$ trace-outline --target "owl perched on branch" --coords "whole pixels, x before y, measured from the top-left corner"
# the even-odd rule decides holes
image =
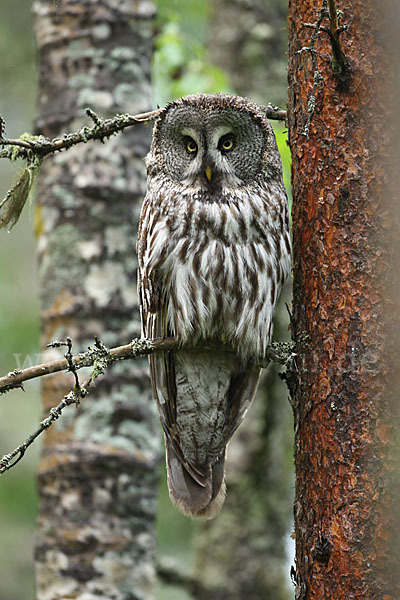
[[[186,97],[168,104],[159,114],[154,127],[151,150],[147,158],[148,186],[141,214],[137,247],[139,262],[138,284],[143,335],[148,338],[175,337],[180,343],[179,349],[150,355],[151,382],[165,436],[168,483],[171,500],[185,515],[212,519],[219,511],[225,498],[224,467],[226,445],[244,417],[256,391],[260,374],[260,364],[271,338],[274,308],[282,285],[290,272],[290,250],[288,209],[280,158],[272,129],[262,109],[243,98],[226,94],[206,95],[200,94]]]

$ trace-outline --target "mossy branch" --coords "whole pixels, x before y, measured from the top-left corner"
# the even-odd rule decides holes
[[[173,338],[158,339],[152,340],[136,338],[128,344],[117,347],[108,350],[101,342],[96,339],[94,347],[90,347],[87,351],[70,357],[37,365],[21,370],[17,369],[0,378],[0,394],[4,393],[14,388],[20,388],[25,381],[67,370],[71,370],[71,363],[76,371],[82,368],[95,366],[97,370],[105,369],[118,360],[131,359],[161,350],[169,350],[178,347],[178,342]],[[48,347],[56,347],[67,345],[68,342],[52,342]]]
[[[0,475],[14,467],[23,457],[27,449],[31,446],[38,436],[51,426],[61,415],[65,408],[73,404],[78,405],[80,400],[88,395],[90,387],[98,376],[104,374],[105,370],[115,362],[129,358],[134,358],[160,350],[170,349],[179,345],[174,339],[161,340],[135,339],[129,344],[111,349],[107,349],[101,341],[96,338],[94,346],[90,348],[85,352],[72,357],[72,342],[70,338],[65,341],[55,341],[47,346],[52,347],[68,346],[64,359],[43,364],[22,370],[15,370],[0,379],[0,394],[15,388],[22,387],[22,383],[27,380],[66,370],[72,372],[75,378],[75,383],[72,390],[66,394],[59,404],[51,409],[47,417],[40,422],[36,430],[21,444],[8,454],[4,455],[0,461]],[[88,378],[81,384],[77,376],[77,370],[92,365],[92,371]]]
[[[28,151],[37,155],[43,158],[49,154],[69,148],[80,143],[85,143],[91,140],[97,140],[104,141],[104,139],[116,134],[128,127],[144,122],[154,120],[159,114],[161,109],[157,109],[152,111],[135,115],[125,114],[118,114],[111,118],[104,120],[99,117],[93,110],[87,108],[86,113],[94,123],[91,127],[85,126],[75,132],[66,134],[60,137],[51,139],[41,135],[37,136],[32,136],[29,140],[25,134],[22,138],[14,139],[0,138],[0,146],[12,146],[14,154],[12,157],[7,149],[0,153],[0,158],[27,158]]]
[[[94,347],[89,347],[88,351],[72,356],[72,340],[68,337],[66,341],[55,341],[47,346],[52,347],[68,347],[64,359],[45,363],[22,370],[15,370],[0,378],[0,394],[16,388],[22,388],[25,381],[66,370],[74,374],[75,381],[73,388],[61,401],[57,406],[51,409],[48,416],[40,422],[36,430],[21,444],[10,453],[3,456],[0,460],[0,475],[12,468],[21,460],[27,449],[37,438],[40,434],[51,426],[61,415],[63,410],[68,406],[79,403],[81,399],[87,396],[90,387],[96,378],[101,375],[114,363],[120,360],[132,359],[151,354],[155,352],[171,350],[179,348],[180,344],[175,338],[141,339],[137,338],[125,345],[109,349],[99,340],[95,338]],[[260,362],[260,366],[266,366],[270,360],[277,362],[285,366],[293,354],[293,349],[291,345],[275,342],[267,350],[267,354]],[[92,367],[92,372],[84,383],[80,383],[76,372],[83,367]]]
[[[58,138],[50,139],[43,136],[30,136],[24,133],[19,139],[10,139],[0,136],[0,146],[10,146],[14,148],[6,149],[0,152],[0,158],[6,158],[12,160],[19,158],[30,158],[28,152],[39,156],[42,158],[52,153],[70,148],[80,143],[85,143],[91,140],[98,140],[102,141],[122,131],[126,128],[141,123],[151,121],[157,118],[162,109],[160,108],[148,112],[135,115],[125,114],[118,114],[111,118],[104,120],[99,117],[92,109],[87,108],[85,112],[91,118],[94,123],[91,127],[85,126],[75,132],[66,134]],[[265,110],[267,118],[274,120],[285,120],[286,116],[286,111],[277,106],[268,105],[262,108]]]
[[[132,359],[159,351],[172,350],[179,347],[179,342],[174,338],[159,338],[151,340],[144,338],[136,338],[128,344],[108,349],[96,337],[94,346],[85,351],[74,356],[67,354],[65,358],[33,366],[22,370],[16,369],[1,377],[0,378],[0,394],[4,394],[12,389],[21,388],[24,382],[47,375],[67,370],[72,371],[77,371],[85,367],[94,367],[99,371],[103,371],[114,363],[120,360]],[[265,366],[271,361],[279,363],[285,366],[292,353],[292,347],[290,343],[274,342],[268,347],[266,356],[260,362],[260,366]],[[68,346],[68,337],[66,342],[52,342],[48,347]]]
[[[43,159],[50,154],[70,148],[75,145],[93,140],[98,140],[102,142],[106,139],[133,125],[153,120],[157,117],[162,109],[158,109],[137,115],[119,114],[111,118],[104,120],[88,107],[85,112],[93,122],[92,126],[85,126],[75,132],[66,134],[58,138],[50,139],[41,135],[35,136],[25,133],[17,139],[7,139],[4,135],[5,123],[0,115],[0,148],[0,158],[5,158],[11,161],[22,159],[26,165],[18,175],[13,187],[9,190],[0,204],[0,228],[6,228],[11,229],[17,222],[37,176]],[[286,111],[278,107],[268,105],[263,108],[266,114],[267,118],[277,120],[286,120]]]

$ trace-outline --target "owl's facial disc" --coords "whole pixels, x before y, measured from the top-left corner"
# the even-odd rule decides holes
[[[266,137],[266,130],[253,116],[245,111],[231,109],[227,106],[218,107],[214,110],[184,103],[172,107],[166,114],[157,131],[157,153],[161,160],[161,172],[176,185],[194,192],[203,191],[217,200],[220,194],[226,192],[230,193],[241,187],[250,184],[260,172]]]
[[[186,127],[181,130],[182,139],[182,143],[190,160],[182,181],[185,186],[203,189],[213,192],[219,191],[223,188],[232,187],[236,186],[243,182],[236,176],[232,167],[225,157],[235,148],[237,140],[236,135],[229,127],[223,126],[213,131],[211,139],[206,135],[200,135],[192,128]]]
[[[191,127],[184,127],[180,132],[181,142],[180,140],[181,146],[186,155],[185,161],[186,167],[182,181],[183,184],[192,187],[199,174],[203,160],[204,148],[199,134]]]
[[[221,188],[234,188],[243,183],[242,179],[235,172],[234,166],[230,160],[234,152],[240,151],[240,147],[238,144],[238,136],[231,126],[227,125],[222,125],[214,128],[209,137],[207,152],[207,161],[212,171],[211,183]]]

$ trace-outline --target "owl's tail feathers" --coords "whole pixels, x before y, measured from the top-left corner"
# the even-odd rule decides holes
[[[208,467],[209,471],[204,479],[204,486],[193,479],[177,456],[173,449],[172,445],[168,439],[166,439],[166,455],[168,487],[171,500],[178,509],[184,514],[193,518],[212,519],[219,513],[224,503],[226,488],[224,480],[224,470],[225,456],[223,456],[214,464]]]

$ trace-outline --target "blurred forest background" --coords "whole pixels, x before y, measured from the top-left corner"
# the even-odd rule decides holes
[[[189,93],[202,92],[236,92],[262,104],[272,103],[286,106],[286,0],[244,0],[211,2],[211,0],[175,1],[158,0],[153,71],[153,98],[155,106]],[[33,207],[26,208],[18,225],[8,234],[2,230],[0,237],[0,370],[2,374],[16,368],[22,368],[39,362],[39,329]],[[35,485],[35,471],[40,447],[37,442],[16,468],[2,478],[0,488],[0,527],[1,533],[0,598],[6,600],[29,600],[34,597],[32,550],[37,503]],[[18,0],[18,15],[13,0],[2,0],[0,7],[0,79],[1,83],[0,113],[6,122],[6,136],[17,137],[25,131],[32,131],[35,114],[36,80],[36,63],[32,29],[31,0]],[[26,438],[35,427],[41,415],[38,383],[30,383],[25,386],[26,392],[15,391],[1,399],[0,436],[0,455],[5,454]],[[165,480],[161,484],[158,532],[159,553],[190,561],[190,542],[193,525],[173,508],[167,497]],[[286,187],[290,186],[290,158],[283,124],[274,126],[283,161]],[[0,199],[11,185],[18,167],[3,160],[0,164]],[[282,401],[286,439],[290,439],[290,411],[285,387],[281,384],[278,391]],[[185,599],[190,597],[160,585],[159,598]],[[286,468],[291,469],[290,443]],[[289,513],[287,529],[289,535],[291,523]]]

